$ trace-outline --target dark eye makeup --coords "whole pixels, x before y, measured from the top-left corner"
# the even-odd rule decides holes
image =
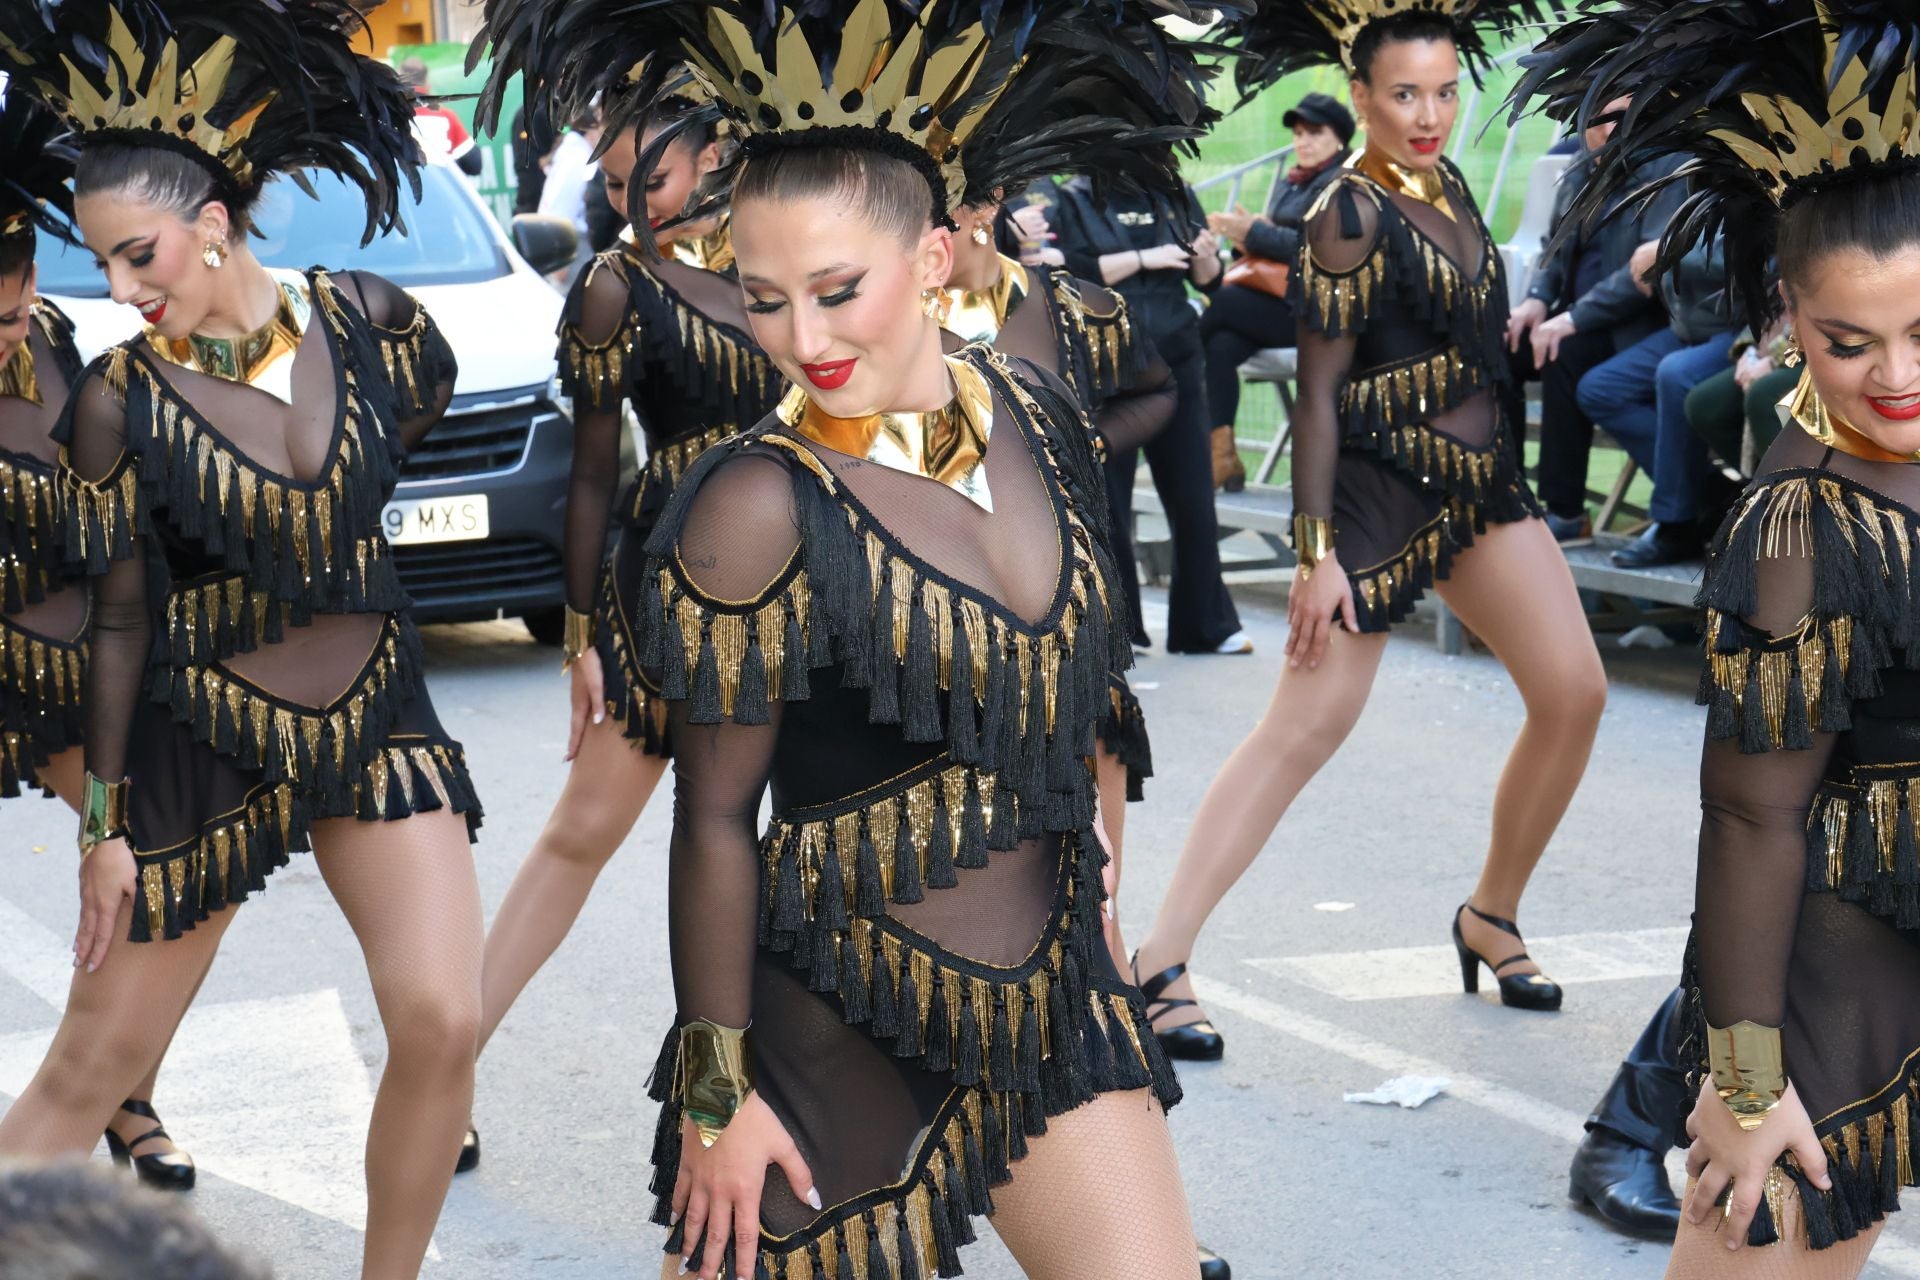
[[[866,277],[863,273],[832,293],[820,295],[817,300],[822,307],[832,308],[841,306],[860,296],[859,287]],[[764,301],[750,298],[745,308],[750,314],[761,315],[773,314],[785,306],[784,300]]]

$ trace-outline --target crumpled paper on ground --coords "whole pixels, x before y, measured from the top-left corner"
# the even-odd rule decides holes
[[[1446,1077],[1404,1076],[1388,1080],[1373,1090],[1365,1092],[1345,1092],[1342,1100],[1351,1103],[1362,1103],[1382,1105],[1397,1105],[1406,1109],[1415,1109],[1442,1093],[1451,1083]]]

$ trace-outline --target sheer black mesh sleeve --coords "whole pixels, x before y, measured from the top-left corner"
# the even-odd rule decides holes
[[[448,342],[424,307],[404,290],[381,277],[366,271],[346,272],[354,298],[369,324],[393,386],[397,434],[402,448],[413,449],[445,413],[453,397],[458,363]]]
[[[759,888],[758,811],[771,771],[782,711],[779,701],[768,704],[765,724],[692,723],[690,700],[670,704],[670,732],[675,745],[675,816],[670,857],[669,914],[675,990],[680,1023],[702,1017],[726,1026],[741,1027],[750,1023],[753,960],[758,936]],[[728,460],[704,478],[687,511],[675,552],[690,586],[712,602],[745,602],[759,599],[783,573],[799,547],[789,472],[776,460],[748,455]]]
[[[1331,518],[1340,439],[1338,400],[1341,385],[1353,363],[1360,324],[1349,326],[1337,337],[1327,336],[1316,323],[1313,309],[1295,307],[1302,320],[1298,327],[1298,395],[1292,418],[1292,500],[1295,513]],[[1335,198],[1327,203],[1309,223],[1304,252],[1312,256],[1312,270],[1334,276],[1356,270],[1372,254],[1380,231],[1378,209],[1365,200]]]
[[[91,639],[84,686],[85,734],[84,759],[87,770],[106,782],[127,777],[128,744],[134,715],[142,695],[152,633],[144,539],[133,535],[134,513],[124,500],[135,465],[128,453],[125,411],[103,377],[90,378],[74,398],[68,423],[63,425],[69,480],[81,505],[106,508],[96,512],[78,511],[75,518],[90,529],[89,539],[105,543],[104,557],[86,556],[91,572]]]
[[[1809,807],[1833,754],[1838,735],[1814,731],[1809,748],[1743,752],[1739,735],[1708,738],[1701,769],[1702,814],[1695,910],[1695,941],[1704,1014],[1712,1025],[1725,1027],[1743,1019],[1775,1027],[1785,1022],[1788,968],[1806,879],[1806,824]],[[1803,537],[1787,536],[1772,542],[1755,565],[1758,608],[1743,619],[1749,629],[1786,642],[1798,634],[1814,600],[1813,562]]]
[[[564,538],[567,603],[582,613],[591,611],[604,557],[608,521],[620,471],[619,446],[623,420],[624,391],[612,377],[574,380],[574,437]],[[569,319],[562,339],[563,361],[569,348],[602,349],[613,343],[623,330],[628,312],[628,289],[613,271],[595,271],[580,287],[580,296],[569,303]]]

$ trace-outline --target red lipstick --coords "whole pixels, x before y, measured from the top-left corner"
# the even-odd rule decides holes
[[[1422,155],[1431,155],[1437,153],[1440,149],[1443,141],[1439,138],[1427,138],[1411,139],[1409,144],[1416,153]]]
[[[850,378],[856,359],[838,361],[815,364],[803,364],[801,368],[813,386],[823,390],[833,390],[844,386]]]
[[[1905,396],[1882,399],[1873,397],[1867,397],[1868,402],[1880,417],[1893,421],[1905,422],[1920,419],[1920,394],[1910,394]]]
[[[150,308],[138,308],[142,317],[148,324],[158,325],[163,318],[167,308],[167,303],[163,299],[158,305]]]

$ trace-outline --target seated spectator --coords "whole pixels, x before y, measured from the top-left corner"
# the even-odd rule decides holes
[[[1298,252],[1301,224],[1313,203],[1347,158],[1356,123],[1347,108],[1326,93],[1309,93],[1283,116],[1283,124],[1293,132],[1294,163],[1274,189],[1265,217],[1257,217],[1240,208],[1208,216],[1209,227],[1240,255],[1290,265]],[[1249,283],[1233,283],[1216,289],[1199,327],[1205,355],[1208,402],[1213,424],[1211,439],[1214,486],[1236,492],[1245,485],[1245,471],[1233,433],[1240,399],[1239,366],[1260,349],[1295,346],[1295,321],[1283,293],[1270,292]]]
[[[1779,405],[1799,381],[1800,369],[1786,366],[1781,359],[1785,333],[1777,331],[1766,341],[1743,346],[1733,367],[1700,384],[1686,397],[1687,422],[1721,464],[1742,471],[1744,435],[1751,432],[1755,459],[1765,454],[1782,427]]]
[[[0,1167],[0,1276],[12,1280],[269,1280],[267,1268],[223,1247],[177,1196],[148,1191],[132,1178],[77,1160],[48,1165],[17,1164]]]
[[[424,152],[429,158],[450,160],[469,176],[478,176],[483,170],[483,157],[463,123],[455,113],[443,106],[423,100],[415,106],[414,130]],[[429,92],[429,73],[425,62],[418,58],[408,58],[398,69],[398,75],[418,96],[425,98]]]
[[[1541,380],[1542,415],[1536,487],[1550,530],[1563,542],[1591,535],[1586,506],[1587,476],[1595,423],[1580,406],[1576,390],[1584,374],[1667,326],[1665,311],[1633,278],[1629,263],[1637,246],[1657,237],[1684,194],[1671,187],[1644,207],[1627,209],[1574,229],[1535,265],[1524,300],[1514,310],[1506,333],[1520,382]],[[1604,118],[1584,131],[1557,187],[1545,247],[1560,233],[1595,169],[1595,157],[1613,133],[1613,120]],[[1621,188],[1627,193],[1671,170],[1674,161],[1647,167]],[[1624,110],[1628,98],[1608,104],[1608,110]]]
[[[1721,243],[1700,244],[1657,283],[1669,317],[1669,325],[1602,363],[1583,376],[1576,391],[1581,409],[1615,438],[1653,481],[1649,528],[1630,545],[1612,554],[1613,563],[1624,568],[1643,568],[1683,562],[1701,556],[1718,514],[1716,507],[1727,486],[1699,437],[1688,427],[1685,410],[1686,396],[1701,383],[1732,365],[1732,344],[1738,330],[1726,286]],[[1651,297],[1656,287],[1651,281],[1657,244],[1650,241],[1636,250],[1631,269]]]
[[[1050,228],[1049,217],[1059,201],[1060,183],[1051,177],[1036,180],[1015,196],[1009,196],[1003,204],[996,222],[996,242],[1000,252],[1029,266],[1064,266],[1066,257],[1055,244],[1057,238]]]

